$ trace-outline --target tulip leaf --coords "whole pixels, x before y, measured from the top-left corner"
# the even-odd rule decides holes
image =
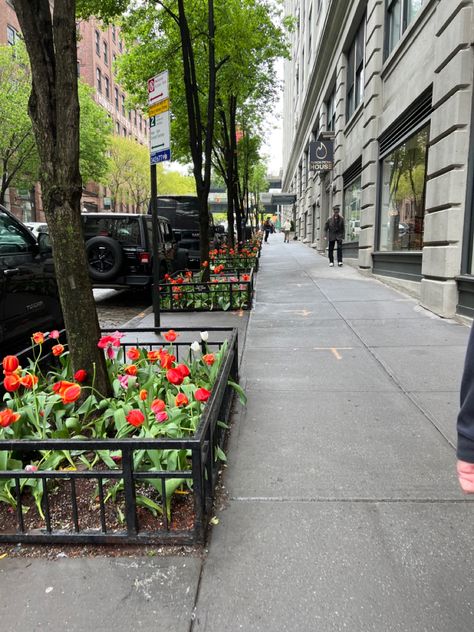
[[[242,405],[245,405],[247,401],[247,397],[241,386],[231,380],[228,380],[228,385],[232,387],[236,392]]]

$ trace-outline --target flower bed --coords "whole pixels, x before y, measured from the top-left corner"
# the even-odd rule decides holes
[[[253,268],[256,273],[258,271],[259,259],[261,251],[261,236],[250,241],[246,242],[241,246],[240,250],[236,248],[231,248],[226,245],[222,245],[219,249],[212,250],[209,254],[211,265],[222,265],[227,269],[241,270]]]
[[[0,412],[0,542],[171,542],[184,543],[202,542],[210,514],[219,458],[225,460],[222,447],[235,389],[243,396],[236,382],[238,378],[237,330],[217,328],[201,333],[185,328],[176,332],[153,329],[117,332],[104,336],[98,344],[105,350],[114,396],[104,399],[91,387],[82,386],[83,374],[77,371],[72,381],[69,373],[67,348],[54,344],[52,352],[58,363],[46,372],[40,370],[40,352],[27,368],[20,368],[14,355],[3,360],[6,409]]]
[[[222,311],[242,309],[251,309],[252,305],[254,286],[254,278],[253,269],[247,270],[226,270],[223,264],[213,266],[210,281],[201,281],[202,273],[195,273],[188,271],[171,276],[165,275],[165,283],[160,285],[160,310],[165,311]]]

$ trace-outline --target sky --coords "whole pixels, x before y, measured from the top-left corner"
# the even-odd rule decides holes
[[[277,76],[281,84],[281,89],[279,93],[279,98],[277,102],[270,112],[266,121],[268,129],[266,140],[262,148],[262,152],[268,156],[268,171],[269,175],[278,175],[282,166],[282,120],[283,98],[283,60],[277,61],[276,70]]]

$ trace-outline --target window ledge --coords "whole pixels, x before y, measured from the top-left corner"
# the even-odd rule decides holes
[[[363,111],[364,107],[364,102],[363,99],[356,109],[347,123],[343,131],[344,135],[347,136],[354,128],[362,116]]]
[[[426,22],[435,10],[438,0],[427,0],[426,4],[422,6],[419,13],[403,33],[399,41],[392,50],[384,62],[382,68],[380,75],[382,80],[386,80],[400,59],[407,51],[413,42],[415,35],[419,33],[423,28]]]

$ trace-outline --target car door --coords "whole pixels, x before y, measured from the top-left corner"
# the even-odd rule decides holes
[[[39,248],[35,239],[25,226],[4,209],[0,209],[0,287],[1,291],[0,302],[0,351],[13,340],[20,339],[27,341],[33,331],[46,331],[61,327],[62,320],[52,259],[39,255]]]

